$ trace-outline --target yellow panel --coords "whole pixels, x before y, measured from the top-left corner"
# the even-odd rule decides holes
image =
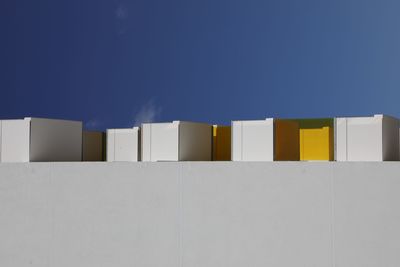
[[[283,120],[275,120],[275,160],[280,161],[298,161],[300,157],[299,150],[299,123],[295,121]]]
[[[230,161],[231,159],[231,127],[229,126],[215,126],[214,124],[213,129],[213,160],[216,161]]]
[[[300,160],[333,160],[333,131],[332,127],[325,126],[321,128],[308,128],[300,129]]]

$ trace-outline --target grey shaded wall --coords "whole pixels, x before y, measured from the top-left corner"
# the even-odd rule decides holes
[[[400,266],[400,162],[372,162],[368,163],[346,162],[266,162],[262,163],[240,162],[165,162],[161,163],[32,163],[0,164],[0,266],[14,267],[33,266],[77,267],[134,266],[190,267],[199,266],[319,266],[353,267],[378,266]]]

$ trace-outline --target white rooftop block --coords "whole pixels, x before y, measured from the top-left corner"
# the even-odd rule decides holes
[[[23,120],[3,120],[1,130],[1,162],[24,162],[47,161],[81,161],[82,155],[82,123],[75,121],[58,120],[34,118],[26,118]]]
[[[142,161],[210,161],[212,156],[212,129],[211,125],[200,123],[178,121],[174,121],[171,123],[146,123],[142,124]]]
[[[138,127],[123,129],[107,129],[107,162],[120,161],[129,161],[136,162],[140,160],[140,148],[139,137],[140,131]]]
[[[274,125],[272,117],[271,119],[251,121],[232,121],[232,161],[273,161],[274,157]]]
[[[32,118],[25,118],[29,120],[31,125],[30,132],[30,161],[82,161],[82,122],[76,121]]]
[[[3,120],[1,130],[1,162],[29,162],[30,160],[29,153],[30,155],[30,122],[27,120]]]
[[[375,115],[371,117],[337,118],[335,123],[336,127],[336,161],[388,161],[399,160],[399,120],[392,117],[381,115]]]

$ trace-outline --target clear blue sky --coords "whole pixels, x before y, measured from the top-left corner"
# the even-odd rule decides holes
[[[159,121],[188,120],[227,124],[234,119],[262,119],[266,117],[324,117],[384,113],[400,117],[400,1],[396,0],[241,0],[124,0],[3,0],[1,4],[0,118],[32,116],[83,120],[89,128],[131,127],[136,121],[151,120]]]

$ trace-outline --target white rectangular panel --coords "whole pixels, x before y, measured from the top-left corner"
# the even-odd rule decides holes
[[[115,129],[108,129],[106,132],[106,143],[107,147],[106,152],[106,158],[108,162],[111,162],[115,160],[114,153],[115,155]]]
[[[347,161],[347,119],[345,118],[336,118],[335,121],[336,134],[335,135],[335,157],[337,161]]]
[[[232,153],[231,158],[232,161],[242,161],[242,121],[232,121],[231,134],[232,141],[231,145],[231,149]]]
[[[174,122],[170,123],[151,123],[142,125],[143,136],[142,140],[143,154],[143,161],[178,161],[179,145],[178,138],[179,140],[179,122]]]
[[[245,161],[273,161],[274,150],[274,132],[273,119],[266,119],[268,120],[250,121],[241,121],[241,127],[237,121],[233,125],[233,131],[234,137],[233,146],[234,160]],[[238,151],[235,146],[239,145],[240,149]],[[238,125],[240,129],[235,129]],[[238,138],[239,135],[242,138]],[[239,156],[239,151],[241,152]]]
[[[211,161],[212,155],[212,129],[211,125],[201,123],[185,122],[180,122],[179,127],[179,161]]]
[[[376,117],[354,118],[347,118],[347,161],[382,161],[382,117]]]
[[[399,144],[399,135],[398,131],[399,125],[399,120],[389,116],[379,115],[375,115],[371,117],[336,118],[336,157],[338,161],[382,161],[399,160],[400,154],[398,150]]]
[[[141,125],[141,160],[144,161],[151,161],[151,124],[147,123]]]
[[[82,122],[76,121],[60,120],[36,118],[26,118],[25,120],[31,122],[30,157],[30,161],[82,161]]]
[[[30,130],[30,122],[26,120],[2,120],[2,132],[1,137],[2,141],[1,150],[1,162],[29,162],[29,158]]]
[[[139,137],[139,129],[136,127],[132,129],[115,129],[115,145],[114,160],[117,161],[134,161],[134,162],[138,161],[139,149],[138,143]]]

